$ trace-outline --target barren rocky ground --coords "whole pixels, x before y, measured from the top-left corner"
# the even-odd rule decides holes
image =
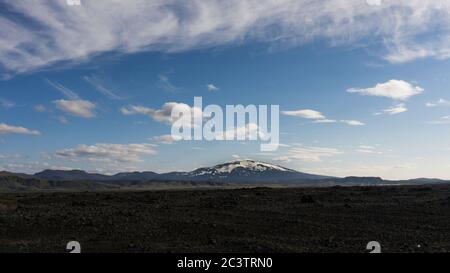
[[[450,186],[361,187],[303,188],[275,188],[186,190],[95,192],[56,192],[8,193],[0,194],[0,252],[66,252],[65,246],[68,241],[75,240],[81,242],[82,252],[290,252],[367,252],[366,245],[369,241],[380,241],[383,252],[450,252]]]

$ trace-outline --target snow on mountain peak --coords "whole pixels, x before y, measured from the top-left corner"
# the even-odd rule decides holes
[[[234,169],[238,168],[242,168],[247,170],[256,171],[265,171],[269,170],[286,171],[293,171],[276,165],[250,160],[238,160],[240,161],[235,161],[223,164],[218,165],[213,167],[217,172],[222,173],[229,173],[233,171]]]
[[[296,173],[296,171],[272,164],[250,160],[237,160],[239,161],[234,161],[217,165],[212,167],[199,168],[187,174],[192,177],[207,176],[211,176],[226,177],[229,175],[235,175],[246,176],[257,173],[272,172],[283,172]]]

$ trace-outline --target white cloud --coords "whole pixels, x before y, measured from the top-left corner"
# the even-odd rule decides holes
[[[218,91],[219,89],[218,87],[211,83],[206,85],[208,86],[207,87],[208,91],[212,92],[214,91]]]
[[[369,88],[351,88],[347,90],[347,92],[354,93],[358,93],[362,95],[372,96],[387,97],[396,100],[403,100],[403,101],[408,99],[412,96],[422,93],[424,89],[402,80],[390,80],[384,83],[380,83],[373,87]]]
[[[380,6],[382,4],[382,0],[366,0],[366,2],[368,5],[375,6]]]
[[[31,130],[24,127],[8,125],[4,123],[0,123],[0,134],[21,134],[36,135],[40,135],[40,132],[36,130]]]
[[[246,140],[255,139],[259,136],[260,137],[264,137],[264,135],[260,132],[259,131],[259,127],[257,124],[253,123],[247,123],[246,125],[232,129],[229,130],[219,131],[215,133],[215,139],[217,140],[232,139],[244,139]]]
[[[342,123],[346,124],[350,126],[362,126],[366,124],[362,122],[355,120],[339,120],[341,121],[326,118],[321,112],[309,109],[302,109],[304,110],[288,111],[282,111],[282,114],[290,116],[301,117],[301,118],[310,119],[314,120],[313,123]]]
[[[431,57],[442,59],[450,57],[450,3],[446,0],[425,0],[383,1],[380,5],[372,6],[361,0],[338,1],[334,0],[313,1],[307,0],[235,0],[223,1],[217,0],[205,1],[201,0],[183,1],[170,0],[164,1],[135,0],[132,5],[128,1],[114,0],[83,1],[82,6],[76,7],[67,5],[66,1],[48,0],[50,1],[7,1],[5,9],[19,15],[14,18],[6,16],[0,17],[0,65],[12,73],[25,72],[67,60],[75,62],[83,61],[94,55],[105,52],[115,52],[126,53],[146,51],[172,52],[252,41],[267,42],[274,46],[296,46],[319,39],[327,40],[333,45],[342,45],[370,40],[384,46],[385,59],[392,62],[404,62],[418,58]],[[423,37],[433,31],[433,35]]]
[[[183,112],[191,111],[192,120],[187,120],[187,118],[183,116],[182,118],[186,119],[185,123],[185,127],[189,127],[189,124],[196,125],[192,123],[194,115],[197,117],[203,117],[202,109],[196,107],[192,107],[186,104],[182,103],[172,102],[168,102],[163,105],[160,109],[156,109],[140,106],[132,105],[127,107],[123,107],[119,110],[125,115],[135,115],[139,114],[142,115],[146,115],[150,117],[156,121],[165,123],[170,125],[174,123],[177,119],[172,117],[172,109],[176,108]]]
[[[350,126],[363,126],[366,124],[362,122],[361,121],[353,120],[341,120],[341,122],[346,124]]]
[[[383,113],[391,115],[394,115],[406,112],[407,110],[407,109],[404,103],[402,103],[393,106],[387,109],[383,110]],[[376,113],[376,115],[383,114],[381,113]]]
[[[66,100],[60,99],[62,100],[58,100],[54,101],[58,109],[64,112],[74,116],[85,118],[91,118],[95,116],[95,112],[94,111],[96,107],[92,102],[85,100]]]
[[[368,145],[360,145],[359,148],[364,149],[372,149],[370,150],[376,149],[376,147]]]
[[[360,145],[356,151],[360,153],[373,154],[382,154],[382,152],[376,150],[376,147],[367,145]]]
[[[315,147],[297,146],[289,149],[286,154],[280,156],[275,158],[275,160],[285,162],[297,161],[308,162],[321,162],[324,158],[333,157],[344,153],[337,149],[333,148]]]
[[[167,144],[172,144],[177,142],[177,139],[175,138],[171,135],[160,135],[162,136],[158,136],[150,138],[150,140],[154,141],[158,143]]]
[[[357,152],[361,153],[372,154],[381,154],[381,152],[376,151],[369,149],[357,149]]]
[[[301,109],[303,110],[287,111],[282,111],[282,114],[286,115],[291,116],[299,117],[307,119],[324,120],[325,118],[325,116],[321,113],[317,111],[309,109]]]
[[[443,100],[442,98],[434,102],[427,102],[426,105],[428,107],[434,107],[443,106],[447,107],[450,106],[450,101],[448,101],[444,99]]]
[[[283,143],[279,143],[278,146],[281,147],[286,148],[287,147],[291,147],[291,145],[285,144]]]
[[[154,145],[150,144],[96,144],[94,145],[79,145],[75,148],[60,150],[55,153],[55,157],[75,161],[91,161],[95,162],[124,163],[130,163],[141,162],[144,155],[155,155],[157,152]]]
[[[315,123],[336,123],[337,121],[338,120],[328,119],[319,119],[312,122]]]

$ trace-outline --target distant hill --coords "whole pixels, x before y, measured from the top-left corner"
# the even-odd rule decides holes
[[[109,180],[118,180],[137,181],[146,181],[153,180],[157,179],[160,175],[158,173],[152,172],[126,172],[122,173],[119,173],[109,177]]]
[[[13,173],[4,171],[0,171],[0,177],[9,177],[13,176],[25,178],[29,178],[33,176],[25,174],[19,173]]]
[[[96,181],[71,181],[51,180],[47,180],[35,178],[30,178],[11,175],[0,175],[0,191],[5,192],[18,192],[22,191],[45,190],[81,190],[118,189],[121,187]]]
[[[98,181],[109,180],[110,178],[109,176],[105,175],[88,173],[84,171],[80,170],[44,170],[44,171],[37,173],[33,175],[34,178],[50,180],[60,180],[64,181],[77,180],[87,180]]]

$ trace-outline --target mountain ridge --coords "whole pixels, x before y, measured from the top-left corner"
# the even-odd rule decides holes
[[[106,175],[95,173],[91,173],[81,170],[52,170],[48,169],[30,176],[34,178],[52,180],[88,180],[103,181],[124,180],[135,181],[158,180],[208,181],[210,180],[224,182],[254,182],[260,182],[263,180],[271,180],[265,182],[280,182],[298,179],[306,179],[311,180],[318,179],[331,178],[332,177],[300,172],[277,165],[268,163],[251,160],[238,160],[220,164],[210,167],[202,167],[189,172],[177,172],[159,173],[148,171],[121,172],[113,175]]]
[[[446,180],[423,178],[404,180],[385,180],[379,177],[360,177],[352,176],[341,178],[305,173],[283,167],[278,165],[250,160],[238,160],[220,164],[210,167],[202,167],[189,172],[178,172],[158,173],[149,171],[139,172],[122,172],[112,175],[107,175],[87,172],[82,170],[45,170],[32,175],[0,171],[0,191],[58,190],[108,190],[169,187],[237,186],[235,185],[248,186],[267,185],[320,187],[343,186],[372,186],[395,185],[415,185],[446,184],[450,182]]]

